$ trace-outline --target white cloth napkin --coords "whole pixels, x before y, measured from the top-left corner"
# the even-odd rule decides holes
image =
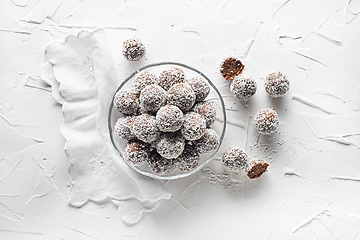
[[[111,145],[107,123],[108,111],[114,92],[122,80],[118,78],[110,51],[107,44],[104,30],[97,30],[93,32],[80,32],[77,37],[72,35],[66,38],[64,43],[52,43],[45,51],[47,61],[43,66],[41,70],[42,79],[52,86],[52,93],[55,100],[62,105],[62,112],[65,119],[62,128],[62,132],[66,140],[65,152],[70,162],[69,173],[71,184],[69,202],[72,206],[81,207],[88,201],[101,202],[108,198],[115,204],[119,206],[120,216],[126,223],[133,224],[139,221],[145,212],[155,209],[161,199],[169,199],[170,195],[162,181],[143,176],[130,169],[120,158]]]

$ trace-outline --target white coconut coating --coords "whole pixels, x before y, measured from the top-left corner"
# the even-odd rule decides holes
[[[209,127],[215,122],[216,114],[216,110],[212,102],[203,101],[201,102],[195,103],[192,109],[192,111],[193,111],[203,116],[206,122],[206,126]]]
[[[191,145],[187,144],[186,144],[184,149],[181,155],[176,159],[177,161],[177,166],[180,170],[185,172],[190,171],[194,169],[199,165],[200,157],[199,153],[197,152],[195,147]]]
[[[257,112],[254,118],[254,122],[255,126],[259,133],[266,135],[269,135],[276,131],[278,127],[279,122],[279,118],[277,112],[274,110],[270,108],[266,108]]]
[[[269,74],[266,78],[264,82],[266,92],[272,97],[282,97],[289,89],[290,83],[287,77],[287,76],[280,72],[276,72]]]
[[[187,83],[189,84],[195,93],[196,97],[196,102],[202,101],[206,99],[210,92],[210,87],[209,82],[204,79],[199,77],[195,77],[193,78],[187,79],[186,82]]]
[[[209,153],[216,149],[219,145],[220,141],[219,135],[217,134],[215,130],[211,129],[206,129],[203,136],[199,139],[195,141],[194,142],[196,149],[199,154],[208,153]]]
[[[157,76],[151,73],[145,71],[141,71],[140,73],[136,75],[135,79],[133,81],[132,86],[135,92],[139,94],[145,87],[153,84],[157,84],[158,80]]]
[[[156,125],[156,121],[155,117],[147,114],[143,114],[136,117],[134,122],[133,125],[133,132],[138,139],[144,142],[149,143],[150,143],[158,139],[160,132]]]
[[[165,175],[169,174],[175,170],[176,166],[173,159],[168,159],[164,158],[157,153],[156,151],[152,151],[150,154],[149,161],[148,159],[148,164],[154,173],[161,175]]]
[[[125,161],[126,161],[136,166],[139,165],[143,164],[144,162],[148,161],[150,152],[149,149],[149,147],[145,144],[144,143],[135,141],[135,142],[128,143],[124,150],[124,153],[123,153]]]
[[[171,105],[167,105],[162,107],[161,107],[156,114],[156,124],[159,130],[165,132],[174,132],[180,129],[183,125],[184,120],[183,113],[178,107]]]
[[[231,171],[238,172],[240,172],[240,170],[245,168],[249,159],[248,156],[244,150],[238,147],[234,147],[232,146],[227,148],[222,157],[222,162],[225,168]]]
[[[173,85],[168,91],[168,104],[174,105],[178,107],[183,111],[187,111],[192,108],[195,102],[196,98],[195,92],[193,90],[189,84],[185,83],[180,83]]]
[[[136,138],[133,132],[133,124],[135,119],[134,116],[123,116],[125,117],[120,117],[115,124],[114,129],[116,133],[120,138],[121,139],[126,140],[128,141]]]
[[[123,50],[122,52],[124,57],[129,61],[138,61],[145,56],[146,50],[145,51],[145,46],[141,43],[139,39],[135,38],[131,38],[123,42]]]
[[[240,101],[247,101],[250,97],[254,95],[257,89],[257,85],[254,79],[250,78],[252,77],[248,75],[239,75],[235,77],[234,78],[230,86],[230,89],[233,95],[237,97]]]
[[[181,69],[177,67],[174,67],[164,71],[160,74],[158,84],[165,90],[167,91],[174,85],[178,83],[184,83],[185,81],[185,75],[182,69]]]
[[[115,95],[113,102],[115,107],[119,110],[118,111],[124,114],[128,114],[131,115],[136,114],[137,111],[139,107],[139,100],[136,93],[130,89],[120,89]]]
[[[189,112],[184,115],[184,123],[182,128],[181,129],[181,133],[186,140],[190,140],[191,141],[200,139],[203,135],[205,131],[206,127],[206,122],[203,116],[197,113],[193,112]]]
[[[173,159],[178,157],[183,152],[185,145],[185,140],[180,134],[174,133],[163,133],[159,138],[156,143],[156,151],[163,157],[167,159]]]
[[[165,90],[158,85],[154,84],[147,86],[141,91],[140,96],[140,105],[142,109],[143,110],[151,112],[155,112],[159,110],[160,108],[166,104],[167,94]]]

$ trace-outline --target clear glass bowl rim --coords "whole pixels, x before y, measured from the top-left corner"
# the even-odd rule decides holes
[[[217,88],[208,77],[198,70],[185,64],[176,62],[159,62],[157,63],[149,64],[139,68],[129,75],[120,85],[115,92],[112,98],[109,109],[108,116],[108,126],[110,138],[112,144],[114,148],[119,155],[122,160],[132,169],[141,174],[149,177],[157,179],[168,180],[177,179],[189,176],[199,171],[214,158],[218,151],[221,146],[225,134],[226,126],[226,115],[225,104],[220,92]],[[152,67],[162,66],[163,65],[175,65],[186,68],[193,71],[197,73],[207,80],[208,82],[215,91],[219,98],[221,104],[221,108],[223,116],[223,122],[222,132],[219,139],[219,144],[217,148],[209,158],[202,163],[195,169],[191,171],[182,173],[175,175],[170,176],[162,175],[158,175],[154,173],[144,171],[129,163],[125,161],[121,152],[116,146],[114,140],[112,132],[112,126],[111,122],[112,116],[112,111],[114,107],[113,99],[114,99],[116,93],[131,79],[139,72]]]

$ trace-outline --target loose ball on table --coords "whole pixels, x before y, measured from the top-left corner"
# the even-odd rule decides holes
[[[133,124],[135,119],[134,116],[127,116],[123,117],[120,117],[115,124],[114,129],[116,133],[119,137],[121,139],[126,140],[128,141],[136,138],[133,132]]]
[[[210,92],[210,88],[209,83],[204,79],[199,77],[195,77],[193,78],[187,79],[186,82],[187,83],[189,84],[195,93],[196,97],[196,102],[202,101],[206,99]]]
[[[203,116],[206,122],[206,126],[209,127],[215,122],[216,116],[216,110],[213,103],[211,102],[203,101],[201,102],[195,103],[191,111],[195,112]]]
[[[238,147],[234,147],[232,146],[228,148],[227,148],[222,157],[222,162],[225,168],[229,170],[229,171],[240,172],[241,169],[245,168],[248,160],[248,156],[245,151]]]
[[[275,72],[270,74],[266,77],[266,78],[264,83],[266,92],[272,97],[282,97],[289,89],[290,82],[289,81],[286,75],[285,75],[280,72]]]
[[[128,143],[124,150],[124,157],[125,161],[129,162],[135,166],[140,165],[147,161],[148,161],[150,152],[149,147],[145,144],[141,142],[135,141],[134,142]]]
[[[249,161],[246,167],[246,171],[247,175],[250,179],[254,179],[259,177],[264,173],[267,171],[267,167],[270,165],[268,163],[261,159],[257,159]]]
[[[185,81],[185,75],[182,69],[175,67],[174,67],[164,71],[160,74],[159,78],[158,83],[163,89],[167,91],[174,85],[180,83],[184,83]]]
[[[197,152],[195,147],[191,145],[187,144],[186,144],[184,149],[181,155],[176,159],[178,168],[182,171],[186,172],[194,169],[199,165],[200,157],[199,153]]]
[[[239,75],[241,76],[236,76],[233,80],[230,86],[230,89],[234,96],[235,96],[241,101],[246,101],[252,96],[256,93],[257,85],[254,79],[247,75]]]
[[[135,38],[131,38],[123,42],[123,54],[125,58],[129,61],[138,61],[145,56],[145,46],[141,43],[139,39]]]
[[[276,131],[278,127],[279,122],[279,118],[277,113],[275,110],[268,108],[261,110],[257,112],[254,118],[254,122],[255,126],[259,133],[266,135],[269,135]]]
[[[206,127],[206,122],[204,118],[204,117],[197,113],[193,112],[189,112],[184,115],[184,121],[183,126],[181,129],[181,133],[186,140],[190,140],[191,141],[200,139],[203,135],[205,131]]]
[[[133,125],[133,132],[138,139],[144,142],[149,143],[150,143],[158,139],[160,132],[156,125],[156,121],[155,117],[147,114],[143,114],[136,117],[134,122]]]
[[[178,157],[183,152],[185,145],[185,139],[180,135],[182,134],[172,133],[163,133],[159,138],[156,143],[156,151],[163,157],[167,159],[173,159]]]
[[[180,83],[173,85],[168,91],[167,100],[168,98],[168,104],[177,106],[178,107],[183,111],[187,111],[192,108],[195,102],[196,98],[195,92],[193,90],[189,84],[185,83]]]
[[[229,57],[222,62],[220,66],[220,72],[223,77],[227,80],[231,80],[232,79],[236,76],[242,73],[244,66],[241,61],[235,58],[231,57]]]
[[[130,89],[120,89],[115,95],[113,103],[114,103],[114,105],[118,110],[120,112],[124,114],[135,115],[139,107],[139,101],[136,93]]]
[[[158,80],[157,76],[151,73],[144,71],[143,71],[136,75],[136,77],[132,84],[132,86],[136,93],[140,94],[141,91],[146,87],[153,84],[157,84]]]
[[[174,132],[180,129],[183,125],[184,120],[183,113],[178,107],[171,105],[167,105],[162,107],[161,107],[156,114],[156,124],[159,130],[163,132]]]
[[[165,90],[158,85],[154,84],[147,86],[141,91],[140,96],[140,105],[143,111],[144,110],[150,112],[155,112],[159,110],[160,108],[166,104],[167,94]]]
[[[160,175],[165,175],[169,174],[175,170],[175,165],[173,161],[175,160],[171,159],[168,159],[164,158],[155,151],[152,151],[150,154],[149,161],[148,159],[148,164],[152,170],[154,172]]]
[[[197,152],[201,154],[205,153],[209,153],[216,149],[219,145],[220,141],[219,135],[217,134],[215,130],[211,129],[206,129],[203,136],[199,139],[195,141],[194,142]]]

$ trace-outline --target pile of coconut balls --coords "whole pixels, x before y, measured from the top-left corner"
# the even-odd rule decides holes
[[[144,70],[135,75],[131,88],[119,90],[115,95],[113,102],[118,111],[124,115],[116,121],[114,129],[119,138],[128,142],[123,152],[124,161],[135,166],[147,164],[155,174],[168,175],[176,169],[184,172],[194,170],[199,164],[201,154],[212,153],[219,145],[219,136],[211,127],[215,120],[216,111],[212,102],[205,101],[210,91],[210,87],[207,80],[199,77],[191,78],[186,78],[183,70],[179,67],[169,67],[157,76]]]
[[[200,155],[211,152],[218,148],[219,142],[219,136],[211,127],[215,120],[216,112],[212,103],[204,101],[209,94],[210,88],[206,80],[199,78],[186,79],[183,71],[179,68],[172,68],[162,72],[159,77],[147,72],[140,72],[133,82],[131,89],[122,89],[117,92],[114,99],[114,105],[124,116],[119,118],[115,125],[115,131],[121,139],[128,141],[124,151],[124,157],[127,162],[134,165],[139,165],[147,163],[154,172],[161,175],[166,175],[177,169],[184,171],[191,171],[199,165]],[[231,80],[230,89],[233,95],[240,101],[246,101],[254,95],[257,89],[256,81],[250,76],[242,73],[245,67],[240,60],[233,57],[228,57],[220,64],[220,73],[227,80]],[[261,159],[250,159],[243,149],[231,146],[224,152],[221,163],[229,171],[239,172],[245,169],[247,176],[251,179],[257,178],[267,171],[268,163]],[[259,134],[270,135],[277,130],[279,123],[279,118],[277,113],[274,109],[266,108],[257,112],[254,117],[254,124]],[[274,72],[267,76],[264,83],[265,91],[273,98],[282,97],[289,89],[289,79],[280,72]],[[137,39],[129,39],[123,43],[123,56],[130,61],[138,61],[145,56],[145,46]]]
[[[241,61],[233,57],[229,57],[222,62],[220,66],[220,74],[227,80],[231,80],[230,89],[233,95],[240,101],[246,101],[255,94],[257,87],[255,80],[250,76],[241,74],[245,66],[243,65]],[[267,171],[268,163],[261,159],[254,159],[250,160],[246,152],[242,149],[238,147],[229,147],[223,155],[222,160],[224,167],[230,171],[239,172],[244,169],[250,179],[257,178]],[[269,135],[273,133],[277,130],[279,122],[279,118],[277,113],[274,109],[266,108],[257,112],[254,117],[254,125],[259,133],[265,135]],[[289,81],[287,77],[279,71],[268,75],[265,80],[264,84],[265,90],[270,96],[271,98],[282,97],[289,89]]]

